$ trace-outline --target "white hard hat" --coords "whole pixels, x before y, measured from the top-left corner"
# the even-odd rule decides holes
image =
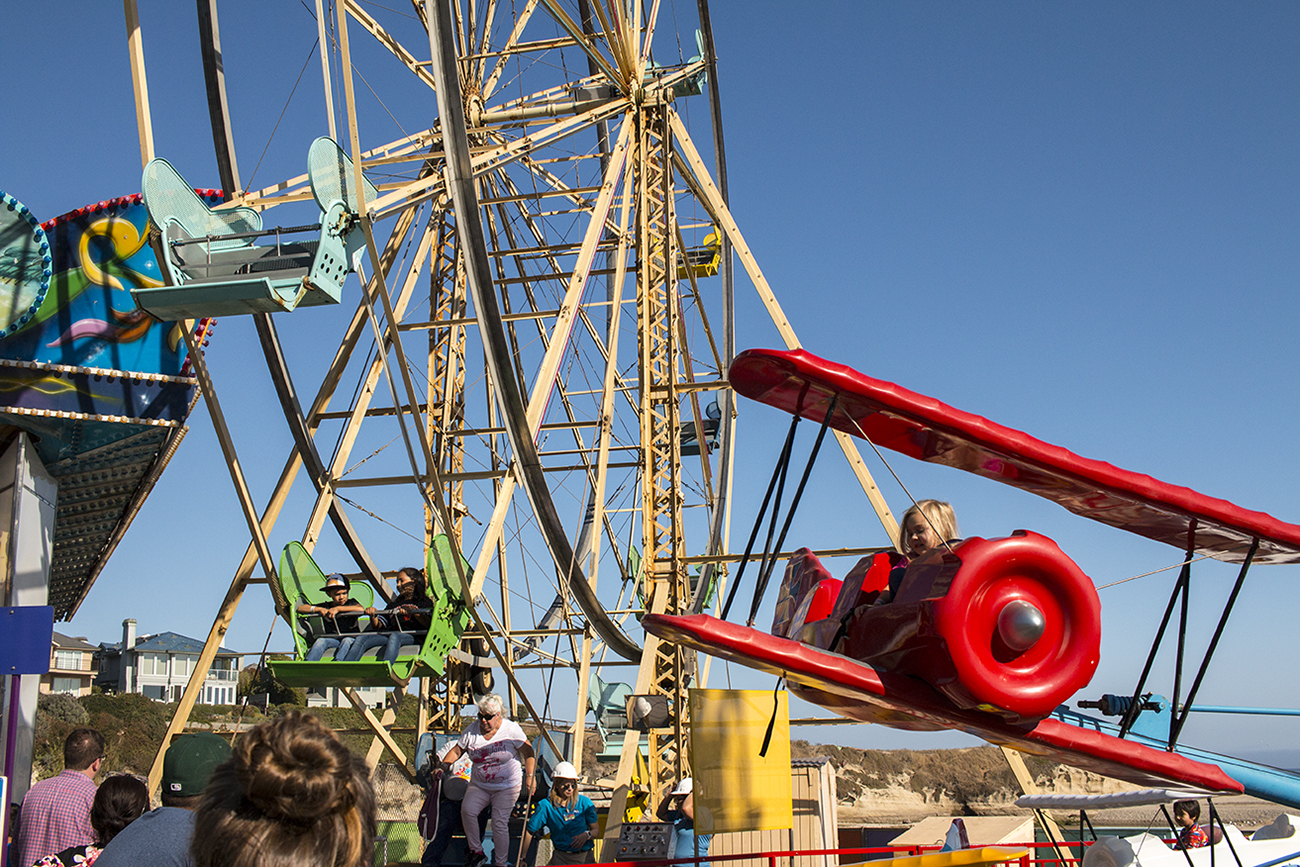
[[[552,773],[552,779],[562,779],[578,781],[579,775],[574,766],[570,763],[566,761],[561,761],[555,767]]]
[[[686,777],[681,780],[670,794],[670,796],[687,795],[691,794],[693,790],[693,781],[691,777]]]

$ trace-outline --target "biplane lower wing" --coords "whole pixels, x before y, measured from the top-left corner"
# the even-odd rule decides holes
[[[739,354],[730,367],[729,380],[738,393],[811,420],[823,421],[832,397],[837,401],[831,427],[921,460],[948,465],[1009,484],[1054,501],[1077,514],[1187,550],[1189,546],[1201,553],[1230,562],[1243,562],[1252,545],[1258,542],[1255,563],[1300,563],[1300,526],[1188,489],[1078,455],[1020,432],[803,351],[752,349]]]
[[[1034,725],[1017,726],[991,714],[959,709],[934,689],[914,678],[875,669],[866,663],[705,615],[680,616],[648,615],[641,622],[646,631],[668,641],[786,678],[792,693],[846,717],[908,730],[961,730],[990,742],[1146,787],[1190,786],[1216,792],[1241,793],[1243,786],[1217,766],[1047,718]]]

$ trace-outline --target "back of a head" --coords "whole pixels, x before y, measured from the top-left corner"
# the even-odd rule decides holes
[[[182,735],[169,746],[164,756],[161,797],[163,805],[191,809],[196,807],[216,768],[230,758],[231,746],[223,737],[211,732],[201,732]]]
[[[295,712],[257,726],[237,740],[231,760],[217,769],[197,810],[192,853],[196,867],[364,867],[372,861],[375,829],[375,803],[367,766],[313,716]]]
[[[64,760],[65,770],[85,771],[98,759],[103,757],[105,750],[105,741],[101,733],[94,729],[86,728],[76,728],[65,738],[64,751]]]
[[[98,844],[101,848],[113,839],[124,828],[149,809],[150,800],[148,785],[139,778],[127,775],[117,775],[107,779],[97,788],[90,816],[91,824],[96,833]]]

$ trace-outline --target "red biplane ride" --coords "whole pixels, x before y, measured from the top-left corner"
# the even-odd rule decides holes
[[[846,717],[903,729],[967,731],[986,740],[1144,786],[1187,786],[1238,794],[1244,786],[1217,765],[1173,753],[1177,737],[1250,563],[1300,563],[1300,526],[1097,461],[802,351],[749,350],[736,357],[728,376],[736,392],[841,431],[918,459],[964,469],[1049,498],[1077,514],[1184,549],[1184,567],[1148,660],[1147,672],[1189,576],[1190,562],[1197,553],[1241,565],[1241,572],[1200,671],[1173,723],[1164,749],[1125,738],[1144,706],[1145,672],[1131,701],[1107,697],[1126,711],[1117,736],[1050,718],[1060,703],[1089,683],[1100,656],[1100,605],[1092,582],[1049,538],[1023,530],[1003,539],[970,538],[933,550],[908,564],[891,602],[875,604],[899,555],[887,551],[865,558],[841,581],[832,578],[812,553],[803,548],[787,565],[770,634],[706,615],[645,617],[645,630],[670,641],[786,678],[791,692]]]

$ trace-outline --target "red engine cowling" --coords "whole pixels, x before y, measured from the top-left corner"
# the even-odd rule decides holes
[[[1016,531],[1010,538],[988,540],[973,537],[958,544],[951,553],[940,548],[910,565],[892,604],[860,608],[850,627],[845,653],[879,667],[920,678],[940,690],[958,706],[998,713],[1011,719],[1028,720],[1043,718],[1071,695],[1089,683],[1100,658],[1100,604],[1093,583],[1051,539],[1030,531]]]

